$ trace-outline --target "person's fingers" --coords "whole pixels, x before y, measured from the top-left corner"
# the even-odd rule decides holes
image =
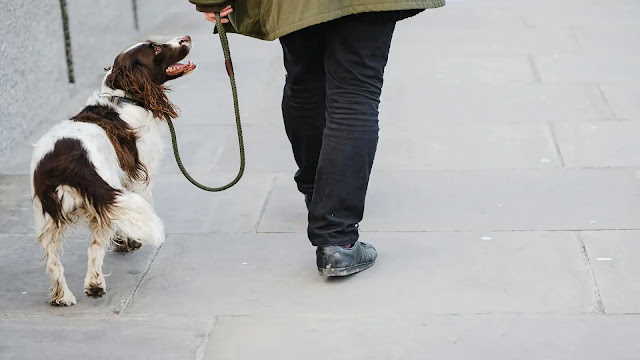
[[[232,6],[227,6],[227,7],[223,9],[220,13],[221,17],[225,17],[229,15],[234,10],[230,7]]]
[[[206,20],[215,23],[216,21],[215,14],[213,13],[204,13],[205,17]]]
[[[221,23],[229,23],[229,21],[226,17],[231,13],[233,12],[233,8],[229,5],[223,9],[220,13],[221,19]],[[205,15],[206,20],[211,22],[216,23],[216,20],[215,13],[204,13]]]

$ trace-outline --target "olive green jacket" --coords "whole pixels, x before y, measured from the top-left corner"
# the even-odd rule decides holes
[[[445,0],[188,0],[195,5],[198,11],[205,12],[213,12],[218,11],[227,5],[232,5],[234,11],[229,16],[231,24],[226,24],[226,31],[233,32],[265,40],[274,40],[287,34],[310,26],[329,21],[348,15],[367,12],[437,8],[445,5]]]

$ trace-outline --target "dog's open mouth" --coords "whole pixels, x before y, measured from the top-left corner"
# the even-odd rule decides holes
[[[186,75],[192,71],[196,68],[196,65],[190,61],[186,64],[177,63],[170,66],[166,69],[166,74],[170,76]]]

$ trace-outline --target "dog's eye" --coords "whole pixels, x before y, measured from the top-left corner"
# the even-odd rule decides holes
[[[162,48],[161,47],[156,45],[152,45],[154,49],[155,53],[155,55],[158,55],[162,50]]]

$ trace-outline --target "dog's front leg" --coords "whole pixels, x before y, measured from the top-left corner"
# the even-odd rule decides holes
[[[137,239],[129,238],[121,234],[116,233],[112,240],[114,246],[114,250],[120,252],[132,252],[138,250],[143,244]],[[134,182],[125,187],[129,190],[139,195],[153,207],[153,198],[151,188],[151,184],[140,182]]]
[[[154,204],[152,193],[152,187],[151,183],[146,184],[148,183],[135,182],[129,186],[129,190],[143,197],[149,204],[153,206]]]

